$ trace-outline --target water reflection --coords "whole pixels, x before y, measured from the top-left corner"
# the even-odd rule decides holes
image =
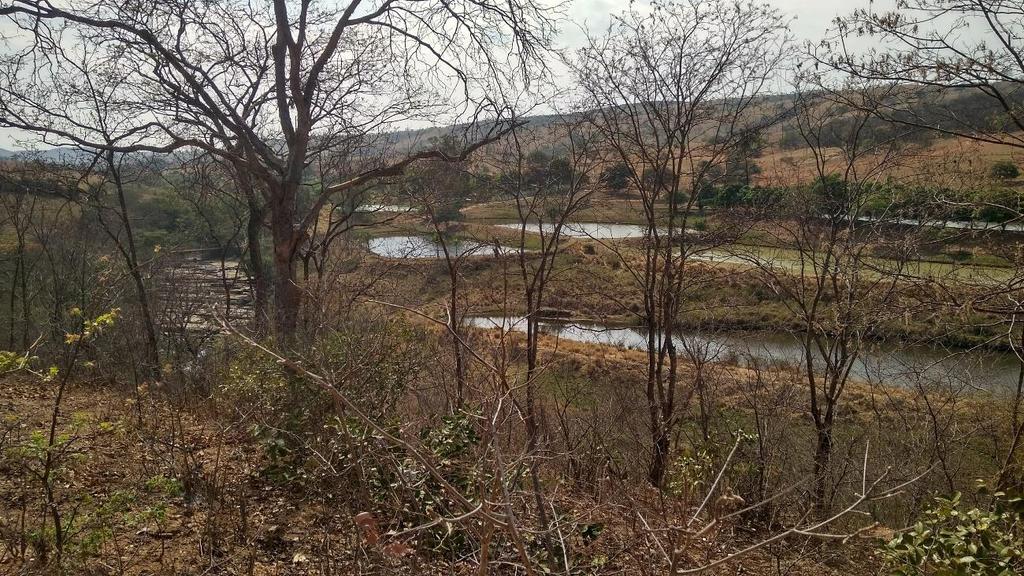
[[[967,221],[951,220],[923,220],[908,218],[895,218],[891,219],[882,219],[882,222],[912,226],[922,226],[952,229],[958,229],[984,231],[1024,232],[1024,223],[1018,222],[1009,222],[1003,223],[974,220]],[[866,222],[874,222],[881,219],[863,215],[857,219]]]
[[[441,243],[434,239],[424,236],[390,236],[370,239],[368,243],[368,249],[375,255],[387,258],[412,259],[437,259],[444,258],[444,249]],[[503,255],[514,252],[512,248],[462,239],[451,239],[447,241],[447,250],[452,257],[469,256]]]
[[[574,238],[590,238],[599,240],[641,238],[645,236],[647,230],[646,226],[630,224],[570,222],[563,225],[561,232],[563,237]],[[528,224],[527,230],[531,232],[549,234],[553,233],[555,226],[551,223],[540,224],[533,222]],[[499,224],[495,226],[516,230],[521,229],[521,224],[517,222]]]

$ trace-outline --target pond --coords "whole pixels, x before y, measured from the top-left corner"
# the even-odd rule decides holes
[[[880,342],[871,342],[850,371],[855,380],[899,386],[909,386],[919,382],[942,382],[958,385],[968,385],[993,390],[1015,389],[1019,368],[1016,356],[1007,352],[973,351],[954,352],[937,347]],[[711,361],[733,361],[742,365],[750,365],[754,362],[799,365],[803,363],[803,347],[793,334],[778,332],[754,333],[704,334],[685,330],[676,340],[681,357],[686,347]],[[541,330],[545,333],[572,341],[598,344],[631,349],[646,349],[647,333],[638,327],[612,327],[591,323],[545,321],[540,324]],[[504,318],[499,316],[466,318],[470,325],[479,328],[501,328],[525,332],[526,323],[524,318]]]
[[[564,225],[561,232],[563,237],[572,238],[617,239],[640,238],[645,235],[646,227],[638,225],[607,223],[589,223],[571,222]],[[551,234],[554,230],[554,225],[550,223],[538,224],[540,223],[529,223],[528,231],[537,232],[543,230],[544,234]],[[515,222],[511,223],[497,224],[498,227],[518,230],[522,227],[520,223]]]
[[[381,204],[365,204],[358,207],[356,211],[364,213],[375,212],[387,212],[392,213],[412,211],[412,207],[403,205]]]
[[[375,255],[386,258],[405,259],[439,259],[444,258],[444,251],[440,242],[426,236],[403,235],[373,238],[368,241],[368,249]],[[448,241],[448,251],[453,256],[488,256],[509,254],[515,252],[512,248],[463,239],[453,239]]]

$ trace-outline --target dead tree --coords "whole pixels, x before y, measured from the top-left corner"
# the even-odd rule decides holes
[[[677,420],[676,390],[678,385],[676,326],[682,291],[687,283],[687,264],[694,251],[688,231],[697,206],[699,188],[739,144],[764,127],[765,119],[749,112],[787,52],[788,38],[786,21],[773,9],[761,4],[685,1],[656,4],[648,14],[632,9],[614,18],[606,34],[590,34],[586,46],[569,62],[582,94],[582,107],[589,111],[591,125],[615,160],[628,167],[630,181],[641,197],[646,229],[640,263],[628,266],[644,302],[639,316],[647,331],[647,373],[645,389],[648,405],[652,456],[648,475],[651,483],[660,487],[669,461],[670,439]]]
[[[30,333],[32,329],[32,304],[29,287],[29,278],[32,274],[32,267],[28,244],[32,225],[37,216],[39,186],[31,180],[31,175],[25,173],[19,174],[14,171],[7,171],[0,180],[0,207],[3,211],[0,215],[3,219],[0,223],[7,230],[13,230],[14,241],[13,266],[10,272],[10,281],[6,297],[8,322],[7,347],[11,350],[27,350],[30,343]]]
[[[589,177],[595,164],[594,133],[578,119],[560,119],[546,136],[515,131],[505,142],[491,165],[498,172],[497,185],[502,195],[513,202],[516,214],[514,247],[522,291],[523,318],[526,324],[526,391],[527,429],[531,451],[536,449],[538,437],[536,416],[535,381],[538,375],[540,323],[545,317],[546,292],[557,273],[555,265],[565,239],[564,230],[587,204],[593,192]],[[543,144],[533,140],[553,136],[559,140],[550,153],[544,150]]]
[[[887,11],[859,9],[838,20],[823,41],[809,52],[817,64],[872,85],[893,84],[900,86],[899,92],[864,101],[862,110],[879,118],[906,127],[1019,149],[1024,148],[1024,47],[1021,34],[1021,2],[948,2],[941,0],[909,0]],[[1008,280],[980,285],[940,288],[951,307],[966,307],[1001,318],[1009,346],[1021,357],[1018,325],[1024,313],[1020,303],[1021,278],[1019,249],[1002,239],[993,243],[1016,270]],[[1024,423],[1019,422],[1020,403],[1024,393],[1024,363],[1022,359],[1010,420],[1010,444],[997,483],[1006,486],[1018,446],[1024,441]],[[1019,207],[1000,200],[986,207],[1006,213],[1009,219],[1018,220],[1022,217]],[[880,48],[869,51],[856,51],[851,45],[866,38]]]
[[[91,190],[90,196],[97,202],[96,211],[105,233],[111,240],[122,257],[132,280],[144,333],[143,361],[141,373],[144,379],[159,380],[161,375],[160,348],[151,295],[137,246],[126,197],[127,193],[125,173],[134,161],[110,150],[103,152],[102,169],[97,172],[88,173],[86,178],[99,175],[101,180],[98,186],[91,183],[87,185]],[[111,209],[103,204],[104,189],[111,189],[116,200],[116,208],[112,211],[116,216],[116,222],[107,222],[105,214]]]
[[[595,165],[594,133],[578,118],[559,118],[546,134],[513,132],[500,149],[491,164],[498,174],[496,181],[502,195],[514,204],[516,220],[512,227],[515,234],[514,250],[521,289],[521,302],[526,334],[526,372],[523,386],[525,390],[524,406],[525,410],[526,446],[534,498],[541,530],[548,531],[549,522],[540,482],[538,455],[541,433],[537,393],[538,379],[541,374],[540,353],[541,322],[546,315],[545,298],[548,289],[558,273],[556,266],[564,241],[563,232],[580,210],[586,207],[593,192],[589,179]],[[558,143],[547,153],[541,139],[555,137]],[[551,538],[545,536],[544,542],[550,554],[555,553]]]
[[[143,262],[138,249],[127,197],[127,188],[132,180],[147,172],[147,162],[116,150],[118,141],[135,139],[136,133],[119,122],[125,106],[116,96],[128,80],[126,73],[108,73],[77,86],[77,90],[52,95],[52,102],[66,111],[74,110],[74,122],[67,116],[52,120],[63,125],[70,124],[81,138],[101,142],[103,146],[87,146],[78,141],[72,142],[70,164],[57,168],[67,182],[64,188],[72,200],[96,216],[102,230],[119,254],[132,281],[135,299],[143,331],[143,356],[141,374],[144,379],[159,380],[161,373],[159,337]],[[64,72],[86,74],[91,60],[91,52],[83,52],[66,58]]]
[[[425,223],[433,232],[432,239],[439,248],[439,257],[443,265],[448,284],[448,293],[445,313],[448,334],[453,351],[455,388],[454,401],[450,402],[453,412],[461,412],[466,406],[468,390],[467,379],[467,364],[469,360],[466,350],[464,328],[467,304],[462,293],[464,264],[469,257],[492,255],[490,247],[477,241],[463,237],[461,208],[465,197],[474,184],[464,163],[451,164],[436,162],[426,162],[409,174],[404,185],[404,193],[410,197],[414,205],[422,212]],[[452,141],[438,143],[445,148],[457,148],[459,144]]]

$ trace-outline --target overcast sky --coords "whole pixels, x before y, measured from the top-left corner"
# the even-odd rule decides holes
[[[791,28],[797,42],[820,40],[836,16],[846,14],[858,7],[867,7],[871,0],[767,0],[769,4],[776,6],[784,15],[792,17]],[[561,25],[561,43],[564,47],[572,49],[581,45],[583,40],[583,28],[588,27],[593,30],[601,30],[607,26],[610,14],[622,11],[626,6],[626,1],[604,0],[575,0],[566,12],[568,20]],[[0,147],[10,149],[25,149],[25,134],[17,134],[7,130],[0,129]],[[873,4],[876,10],[887,10],[893,6],[895,0],[879,0]]]
[[[857,8],[866,7],[872,3],[868,0],[766,0],[768,4],[775,6],[784,14],[794,18],[791,24],[792,31],[797,40],[819,40],[836,16],[845,15]],[[602,29],[607,25],[609,14],[621,12],[626,6],[628,1],[602,0],[575,0],[568,12],[571,21],[562,26],[563,42],[570,47],[578,45],[582,40],[581,26],[587,25],[594,29]],[[873,3],[876,10],[882,11],[890,9],[895,5],[894,0],[879,0]]]

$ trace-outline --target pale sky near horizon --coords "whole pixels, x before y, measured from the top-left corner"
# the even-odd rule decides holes
[[[895,0],[880,0],[873,2],[869,0],[765,0],[766,3],[775,7],[784,15],[792,18],[791,29],[796,41],[817,40],[822,37],[834,18],[841,15],[846,15],[858,8],[863,8],[873,5],[876,10],[889,10],[895,5]],[[607,25],[610,14],[618,13],[627,8],[628,1],[602,0],[575,0],[567,13],[570,21],[562,26],[562,43],[569,47],[578,46],[582,40],[581,27],[586,25],[595,30],[603,29]]]
[[[835,17],[848,14],[854,9],[873,5],[876,10],[888,10],[895,4],[895,0],[880,0],[876,2],[869,0],[766,0],[767,3],[776,7],[786,16],[792,18],[791,28],[795,41],[800,42],[809,40],[814,41],[821,39]],[[607,26],[610,14],[617,13],[628,7],[627,2],[611,0],[574,0],[566,10],[566,21],[561,24],[560,43],[562,47],[572,49],[580,46],[583,42],[584,36],[583,29],[588,28],[594,31],[601,31]],[[25,135],[16,133],[10,130],[0,129],[0,148],[16,150],[37,147],[25,141]],[[647,0],[638,0],[645,4]]]

